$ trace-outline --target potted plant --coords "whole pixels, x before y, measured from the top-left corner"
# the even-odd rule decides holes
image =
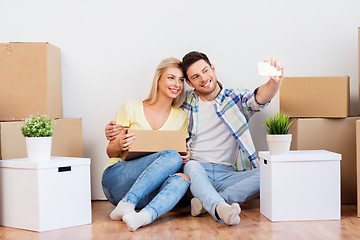
[[[42,115],[38,114],[36,117],[31,115],[25,119],[25,124],[21,127],[21,131],[25,138],[27,150],[28,158],[31,161],[43,161],[50,160],[51,152],[51,148],[52,138],[54,126],[54,119],[47,119],[46,115]]]
[[[277,113],[273,118],[269,117],[266,118],[264,122],[266,126],[268,133],[266,137],[267,142],[269,149],[270,154],[272,155],[285,154],[289,152],[292,138],[292,135],[287,133],[292,123],[289,118],[289,116],[285,113]]]

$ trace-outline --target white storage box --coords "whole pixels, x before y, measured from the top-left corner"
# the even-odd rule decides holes
[[[22,159],[0,160],[0,225],[36,231],[44,231],[75,226],[91,223],[90,170],[90,158],[52,157],[50,161],[32,162],[27,159]]]
[[[260,213],[272,221],[287,221],[310,220],[327,220],[340,219],[341,215],[340,184],[340,166],[341,154],[334,153],[323,150],[311,150],[307,151],[290,151],[289,154],[279,155],[270,155],[269,152],[259,152],[260,162]]]

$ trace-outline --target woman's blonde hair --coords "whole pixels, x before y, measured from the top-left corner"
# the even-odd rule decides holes
[[[169,58],[163,59],[157,67],[155,73],[153,80],[152,87],[147,99],[143,100],[145,101],[149,104],[154,104],[157,98],[158,82],[160,79],[162,75],[168,67],[175,67],[179,68],[182,73],[182,68],[181,61],[175,58],[171,57]],[[172,106],[176,107],[180,107],[184,100],[185,93],[183,89],[179,96],[174,99],[172,103]]]

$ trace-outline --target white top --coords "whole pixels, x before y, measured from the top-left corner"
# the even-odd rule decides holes
[[[214,105],[214,101],[202,101],[199,97],[198,125],[197,135],[194,138],[190,146],[192,154],[192,159],[201,162],[210,162],[224,164],[222,165],[234,166],[237,154],[239,149],[238,144],[235,139],[225,125],[217,115],[215,111]]]
[[[90,158],[65,157],[63,157],[51,156],[51,159],[47,161],[31,161],[27,158],[12,159],[6,160],[0,160],[0,167],[5,168],[29,169],[39,169],[54,168],[70,166],[89,165],[90,165]]]
[[[294,150],[296,151],[291,151],[290,150],[288,154],[276,155],[272,155],[267,151],[260,151],[259,154],[259,158],[264,159],[269,161],[288,162],[310,161],[327,161],[332,160],[337,161],[341,160],[341,154],[336,153],[324,150]]]

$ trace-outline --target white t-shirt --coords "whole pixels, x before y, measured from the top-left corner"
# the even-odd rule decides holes
[[[218,163],[226,165],[234,165],[239,148],[238,149],[238,144],[235,139],[225,125],[217,115],[215,111],[214,105],[214,101],[202,101],[199,97],[198,122],[198,126],[197,133],[192,142],[190,146],[192,154],[191,159],[201,162],[209,162]]]

